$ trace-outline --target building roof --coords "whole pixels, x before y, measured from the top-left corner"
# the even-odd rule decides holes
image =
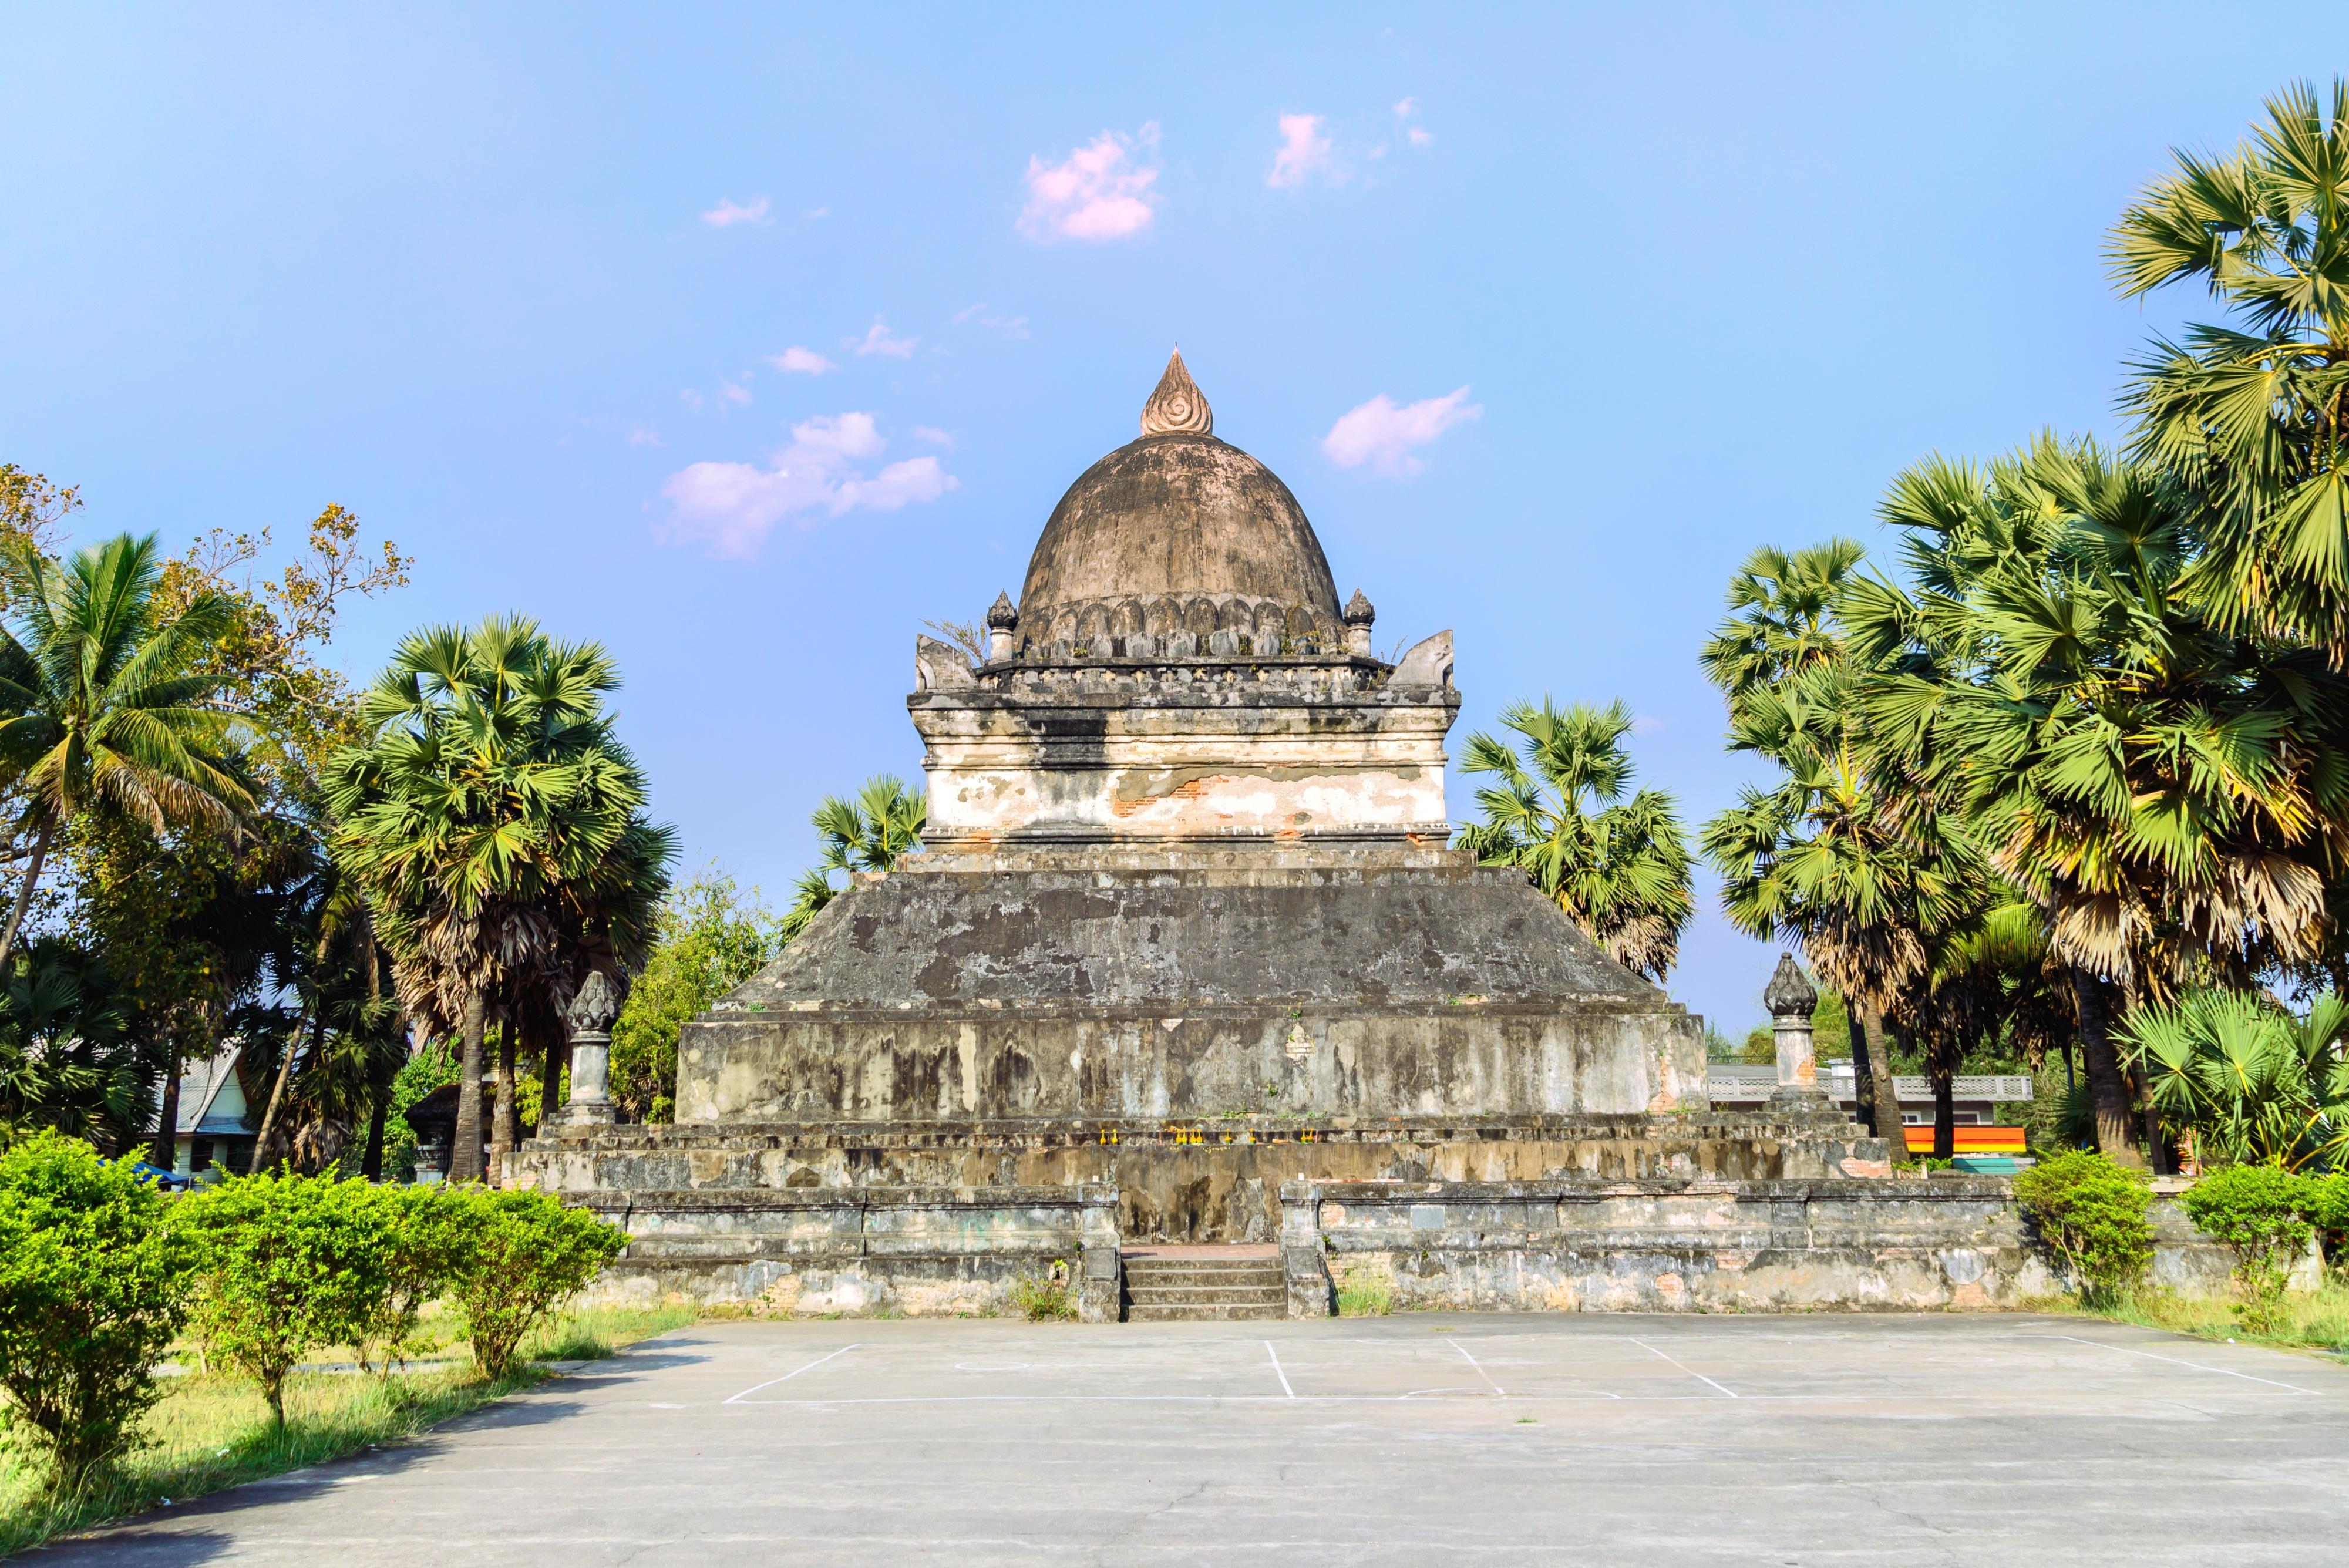
[[[242,1091],[229,1097],[235,1102],[234,1115],[228,1115],[229,1106],[219,1105],[224,1089],[236,1083],[235,1068],[242,1053],[242,1044],[227,1044],[207,1059],[186,1065],[180,1079],[175,1133],[179,1135],[245,1132]],[[216,1106],[222,1114],[215,1116]]]
[[[1287,610],[1292,635],[1337,630],[1342,620],[1330,569],[1313,529],[1289,488],[1262,462],[1212,435],[1212,413],[1176,354],[1144,410],[1142,437],[1099,460],[1072,484],[1051,514],[1030,559],[1019,608],[1019,632],[1032,643],[1084,642],[1093,623],[1114,633],[1123,611],[1156,601],[1210,601],[1209,630],[1242,610],[1252,623],[1268,606]]]

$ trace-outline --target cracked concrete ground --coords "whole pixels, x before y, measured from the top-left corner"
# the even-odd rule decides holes
[[[1434,1562],[1975,1565],[2334,1562],[2349,1520],[2349,1366],[2105,1324],[2019,1316],[1411,1316],[1313,1323],[1076,1325],[940,1321],[717,1324],[672,1334],[400,1446],[221,1494],[32,1555],[41,1564],[511,1564],[1215,1563],[1350,1565]]]

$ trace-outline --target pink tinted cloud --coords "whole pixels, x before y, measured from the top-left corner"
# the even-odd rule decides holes
[[[721,199],[715,207],[700,213],[701,221],[713,226],[723,228],[744,223],[764,223],[767,219],[770,204],[768,198],[761,197],[746,204],[735,202],[730,199]]]
[[[775,527],[793,519],[802,531],[853,511],[888,512],[935,500],[959,484],[934,454],[897,461],[867,474],[864,466],[887,446],[870,412],[852,411],[794,424],[790,441],[769,454],[764,463],[705,462],[691,464],[669,475],[661,487],[671,511],[657,531],[664,542],[700,546],[710,556],[740,560],[754,559]]]
[[[1322,117],[1308,114],[1283,114],[1277,120],[1283,142],[1265,180],[1269,187],[1294,190],[1316,176],[1334,180],[1342,176],[1334,161],[1331,139],[1322,133]]]
[[[1159,136],[1155,122],[1144,125],[1136,138],[1107,130],[1056,164],[1031,156],[1024,177],[1029,197],[1017,225],[1023,235],[1042,244],[1064,240],[1100,242],[1129,237],[1151,228],[1161,197],[1152,188],[1160,171],[1143,162],[1137,154],[1154,150]]]
[[[1400,406],[1382,393],[1341,415],[1321,441],[1325,454],[1339,466],[1354,467],[1368,463],[1377,472],[1390,477],[1407,477],[1422,471],[1424,465],[1411,450],[1432,442],[1454,425],[1481,417],[1482,407],[1465,402],[1469,389],[1464,386],[1447,395]]]

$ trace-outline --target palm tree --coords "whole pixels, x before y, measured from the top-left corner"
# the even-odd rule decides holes
[[[2235,324],[2190,326],[2178,342],[2159,339],[2137,364],[2127,403],[2140,421],[2132,453],[2185,478],[2206,510],[2209,550],[2184,587],[2230,630],[2255,627],[2308,637],[2327,649],[2335,666],[2349,664],[2349,81],[2334,80],[2326,107],[2306,82],[2269,99],[2251,139],[2220,159],[2179,152],[2175,171],[2153,182],[2122,214],[2107,253],[2125,298],[2199,280],[2228,307]]]
[[[1728,616],[1702,655],[1706,673],[1723,690],[1730,715],[1730,748],[1773,761],[1783,775],[1774,788],[1746,787],[1736,804],[1705,824],[1702,852],[1723,877],[1723,906],[1732,923],[1754,937],[1797,941],[1823,978],[1844,995],[1860,1031],[1853,1044],[1860,1115],[1901,1158],[1906,1135],[1888,1036],[1888,1017],[1913,1001],[1930,978],[1930,938],[1954,926],[1970,901],[1973,878],[1940,823],[1920,835],[1898,804],[1908,781],[1868,752],[1855,695],[1858,672],[1839,618],[1842,602],[1860,578],[1863,552],[1852,540],[1836,539],[1791,554],[1770,546],[1755,551],[1731,582]]]
[[[803,874],[795,887],[795,902],[778,928],[783,941],[793,940],[838,893],[831,879],[832,872],[886,872],[903,854],[919,850],[926,816],[926,796],[890,774],[868,778],[854,801],[836,795],[826,796],[811,819],[818,833],[823,852],[818,866]]]
[[[452,1178],[481,1176],[481,1090],[483,1043],[493,1004],[503,1003],[499,1122],[512,1127],[515,1023],[524,1011],[523,988],[539,984],[560,962],[564,917],[616,863],[666,875],[669,834],[645,822],[643,777],[614,736],[602,699],[619,685],[616,669],[599,645],[557,643],[523,618],[492,618],[473,631],[442,627],[410,635],[360,703],[369,740],[336,754],[328,769],[328,800],[341,824],[335,844],[341,864],[368,891],[406,1012],[428,1028],[462,1035],[463,1055]]]
[[[1485,864],[1517,867],[1614,961],[1661,984],[1676,959],[1679,937],[1692,911],[1690,858],[1671,794],[1650,788],[1625,796],[1634,771],[1623,742],[1632,728],[1632,713],[1619,700],[1602,709],[1578,703],[1560,710],[1546,696],[1538,709],[1522,701],[1503,711],[1502,724],[1520,737],[1521,750],[1481,732],[1470,737],[1463,771],[1495,774],[1499,782],[1476,792],[1484,821],[1463,826],[1454,843]]]
[[[2340,1055],[2340,1042],[2349,1028],[2349,1004],[2329,992],[2314,996],[2305,1017],[2292,1016],[2264,998],[2238,991],[2202,989],[2185,993],[2172,1005],[2148,1007],[2130,1015],[2119,1030],[2132,1062],[2147,1072],[2149,1098],[2176,1129],[2190,1137],[2205,1163],[2272,1164],[2294,1169],[2336,1168],[2349,1149],[2349,1065]]]
[[[160,576],[155,538],[123,535],[80,553],[60,566],[18,538],[6,546],[5,567],[14,575],[11,625],[0,628],[0,787],[24,801],[16,832],[32,836],[31,856],[0,939],[0,966],[13,949],[56,836],[86,814],[120,816],[155,834],[183,821],[231,824],[254,803],[231,753],[233,721],[217,704],[222,678],[197,671],[207,643],[228,628],[229,606],[216,595],[199,594],[174,618],[162,615],[156,593]]]
[[[1921,795],[1962,818],[1999,871],[2042,909],[2052,947],[2074,968],[2079,1023],[2103,1147],[2116,1158],[2133,1158],[2127,1090],[2107,1025],[2114,989],[2126,1008],[2165,999],[2204,967],[2241,985],[2266,969],[2307,961],[2322,935],[2325,887],[2349,861],[2349,759],[2333,741],[2349,689],[2314,651],[2228,631],[2181,594],[2199,515],[2192,496],[2146,465],[2114,462],[2090,444],[2044,441],[1984,470],[1935,461],[1902,477],[1885,505],[1886,520],[1905,530],[1920,591],[1878,582],[1856,587],[1843,607],[1855,644],[1884,665],[1863,700],[1872,736],[1923,783]]]

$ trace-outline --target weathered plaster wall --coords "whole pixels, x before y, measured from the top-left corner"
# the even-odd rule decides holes
[[[1284,1189],[1283,1249],[1294,1310],[1307,1312],[1350,1276],[1384,1284],[1402,1309],[1500,1311],[1770,1311],[1834,1309],[1956,1309],[2008,1306],[2062,1289],[2043,1251],[2033,1245],[2003,1179],[1930,1179],[1664,1183],[1292,1183]],[[2155,1282],[2188,1294],[2225,1291],[2232,1255],[2195,1231],[2172,1201],[2157,1200]]]
[[[925,840],[937,847],[1018,842],[1243,838],[1448,839],[1444,740],[1460,699],[1444,687],[1390,688],[1386,665],[1333,655],[1176,663],[1128,660],[993,667],[967,684],[941,685],[927,678],[907,704],[925,743],[929,814]]]
[[[1069,1266],[1081,1316],[1091,1322],[1113,1320],[1118,1312],[1116,1194],[1103,1189],[997,1189],[982,1192],[902,1188],[812,1192],[647,1190],[587,1194],[583,1205],[604,1215],[630,1236],[628,1251],[599,1277],[587,1298],[595,1304],[647,1304],[673,1297],[793,1315],[902,1314],[908,1315],[989,1314],[1009,1310],[1017,1284],[1044,1281],[1055,1262]]]
[[[1278,1231],[1280,1188],[1293,1179],[1504,1182],[1550,1180],[1676,1181],[1867,1177],[1889,1173],[1882,1144],[1850,1124],[1691,1116],[1523,1119],[1464,1126],[1388,1118],[1359,1123],[1254,1117],[1186,1125],[1177,1122],[901,1123],[869,1128],[776,1125],[569,1130],[512,1157],[513,1179],[568,1194],[686,1191],[741,1194],[760,1189],[793,1194],[864,1187],[952,1189],[1110,1187],[1118,1194],[1119,1230],[1129,1242],[1263,1242]]]
[[[1235,855],[1229,864],[1154,866],[1033,859],[983,871],[957,857],[862,882],[834,901],[778,960],[684,1032],[677,1096],[680,1121],[946,1120],[1039,1116],[1481,1115],[1662,1111],[1703,1104],[1704,1068],[1700,1022],[1606,957],[1517,873],[1477,867],[1451,851],[1319,851],[1317,857]]]

